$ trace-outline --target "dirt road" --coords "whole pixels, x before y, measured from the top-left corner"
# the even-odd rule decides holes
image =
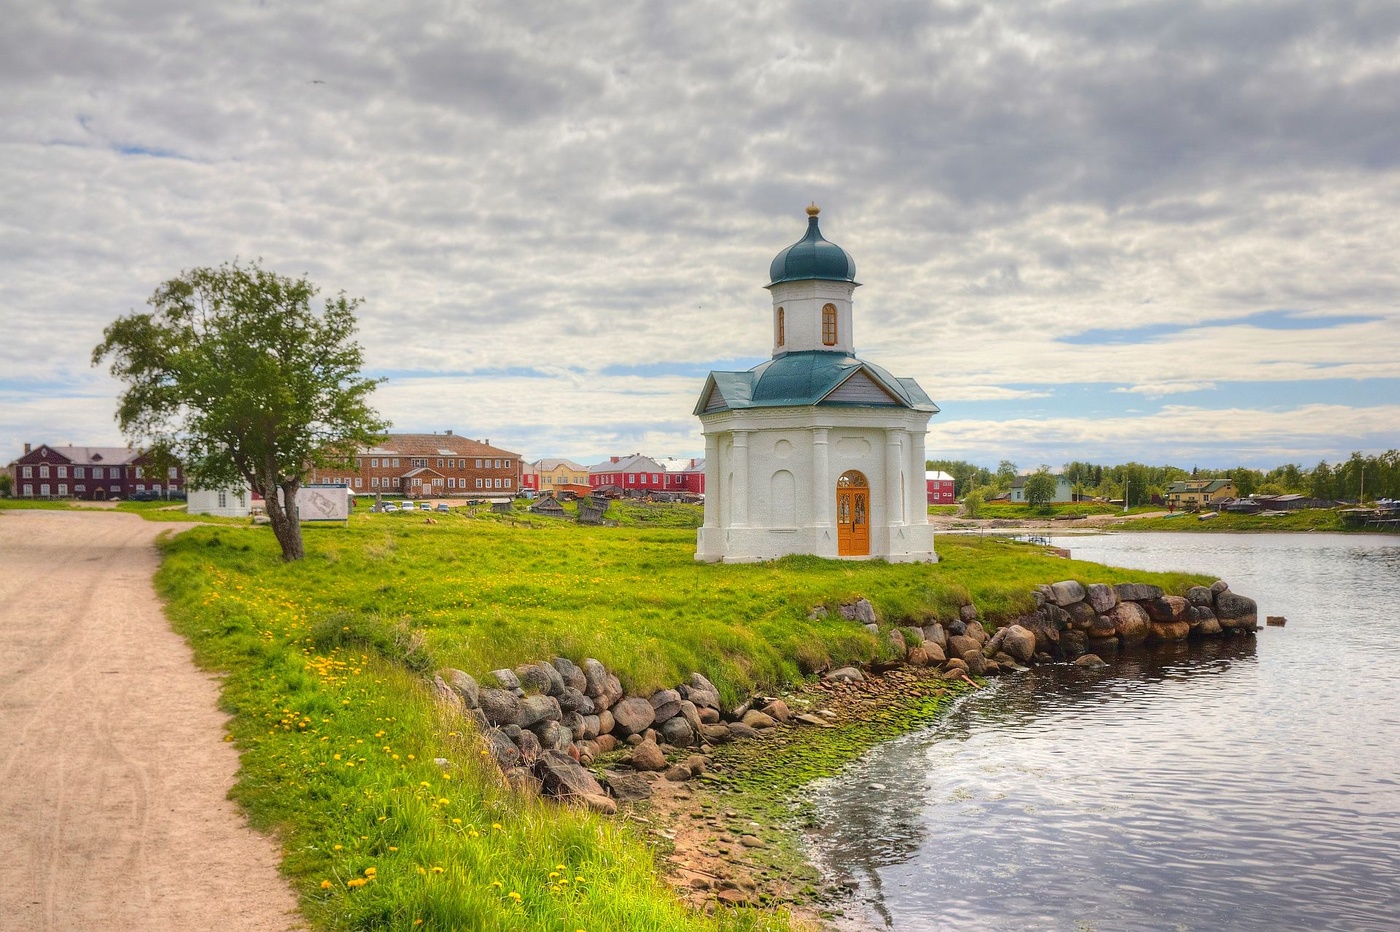
[[[217,682],[194,667],[188,645],[170,630],[150,582],[157,562],[155,537],[179,528],[124,514],[0,511],[0,840],[0,929],[29,930],[282,930],[298,927],[294,894],[277,870],[279,853],[273,841],[250,830],[238,808],[226,798],[237,767],[236,752],[223,741],[225,716],[217,710]]]

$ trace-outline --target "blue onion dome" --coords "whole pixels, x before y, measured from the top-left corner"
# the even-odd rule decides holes
[[[819,208],[813,203],[807,210],[809,222],[806,234],[802,239],[783,250],[773,260],[770,267],[771,285],[792,281],[821,280],[855,282],[855,263],[847,251],[822,237],[818,224]]]

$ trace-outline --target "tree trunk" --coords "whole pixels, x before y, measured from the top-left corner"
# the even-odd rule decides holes
[[[284,482],[279,486],[271,476],[262,477],[260,493],[263,495],[268,517],[274,534],[281,548],[283,560],[289,562],[303,559],[305,555],[300,526],[296,494],[299,489],[299,481]]]

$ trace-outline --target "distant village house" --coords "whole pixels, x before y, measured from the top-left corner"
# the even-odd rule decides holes
[[[1174,482],[1166,490],[1166,503],[1176,508],[1196,508],[1213,503],[1236,498],[1239,494],[1232,478],[1221,479],[1197,479]]]
[[[169,467],[163,472],[156,472],[145,452],[127,447],[51,446],[43,443],[36,447],[26,443],[23,454],[7,466],[12,482],[12,496],[19,498],[72,498],[86,500],[126,499],[135,496],[166,497],[184,492],[185,480],[180,467]]]
[[[441,434],[390,434],[373,447],[356,451],[353,468],[313,470],[307,478],[307,484],[342,484],[357,494],[381,493],[412,498],[447,497],[489,497],[512,496],[519,490],[522,461],[519,454],[491,446],[489,440],[479,441],[458,435],[449,430]]]

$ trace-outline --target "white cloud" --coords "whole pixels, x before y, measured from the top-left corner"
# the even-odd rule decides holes
[[[821,202],[824,232],[854,253],[865,286],[857,293],[857,347],[896,374],[916,377],[941,404],[1054,396],[1056,385],[1097,382],[1152,387],[1237,381],[1400,378],[1393,221],[1400,204],[1400,23],[1381,5],[1298,1],[1190,8],[1108,3],[910,4],[871,13],[837,3],[611,4],[520,2],[221,6],[189,12],[164,0],[15,6],[0,34],[0,376],[0,452],[53,435],[110,443],[113,386],[87,367],[102,328],[180,270],[242,256],[365,298],[360,331],[372,368],[430,374],[558,368],[544,381],[395,379],[381,401],[395,422],[511,437],[558,454],[656,442],[666,453],[696,449],[692,394],[663,379],[627,384],[597,376],[608,368],[761,356],[768,344],[767,260],[802,233],[805,203]],[[1192,326],[1274,308],[1382,318],[1316,332]],[[1162,339],[1110,347],[1063,344],[1060,335],[1163,323],[1187,327]],[[555,403],[546,393],[587,397],[587,406]],[[1003,449],[1021,441],[1006,424]]]

